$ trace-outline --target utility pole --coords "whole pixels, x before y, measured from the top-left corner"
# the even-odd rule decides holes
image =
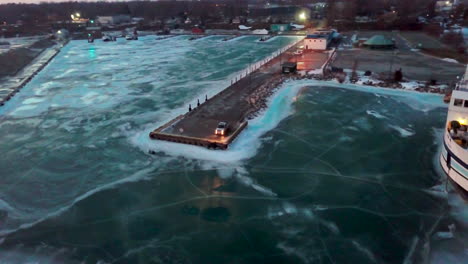
[[[390,61],[389,73],[388,78],[389,82],[391,80],[392,72],[393,64],[394,56],[394,52],[392,52],[391,63]]]
[[[280,66],[279,64],[280,68],[280,72],[282,69],[282,53],[283,55],[282,48],[283,40],[280,36],[280,48],[281,46],[280,51]]]

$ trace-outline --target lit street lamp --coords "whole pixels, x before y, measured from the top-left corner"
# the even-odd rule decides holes
[[[307,17],[306,16],[305,12],[303,12],[299,14],[299,19],[303,21],[305,21]]]

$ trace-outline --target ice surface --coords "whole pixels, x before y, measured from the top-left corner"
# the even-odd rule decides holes
[[[187,110],[187,106],[207,94],[211,97],[229,84],[229,78],[245,68],[252,56],[259,58],[279,47],[278,39],[260,45],[255,43],[256,37],[247,37],[228,43],[213,38],[190,42],[179,36],[177,43],[168,40],[157,41],[145,36],[141,42],[96,43],[93,50],[86,42],[73,42],[16,97],[0,110],[0,127],[7,132],[0,135],[3,154],[0,164],[2,170],[0,207],[19,222],[2,222],[2,234],[23,230],[28,245],[40,244],[49,238],[45,235],[36,239],[27,235],[41,230],[37,223],[53,217],[64,243],[82,235],[72,235],[67,220],[74,217],[73,212],[85,212],[89,220],[82,223],[91,232],[102,233],[111,232],[125,241],[132,233],[128,225],[136,216],[158,221],[159,217],[174,219],[170,224],[178,230],[163,227],[158,235],[131,247],[124,246],[117,255],[138,253],[156,255],[155,246],[173,249],[208,239],[204,232],[216,235],[217,240],[209,245],[210,250],[226,237],[245,237],[239,244],[248,243],[252,230],[268,233],[271,238],[269,249],[277,248],[278,257],[291,254],[304,262],[318,262],[341,255],[334,248],[338,242],[364,259],[380,261],[380,251],[373,247],[380,242],[383,250],[390,248],[396,243],[412,255],[411,237],[427,231],[427,221],[432,225],[433,213],[444,206],[437,196],[425,196],[430,189],[432,166],[414,169],[411,164],[401,163],[401,171],[385,162],[399,157],[381,155],[394,145],[410,151],[406,143],[419,137],[390,137],[383,147],[371,152],[351,148],[361,135],[372,132],[358,128],[376,128],[375,124],[384,124],[378,133],[393,132],[385,124],[398,124],[397,133],[407,135],[416,131],[426,137],[422,157],[432,156],[431,135],[420,130],[416,121],[412,126],[395,117],[384,103],[397,101],[426,112],[444,106],[441,96],[389,89],[306,80],[285,82],[269,100],[268,107],[248,127],[227,151],[214,151],[197,147],[150,140],[148,134],[153,129]],[[338,94],[355,94],[338,88],[371,93],[370,99],[381,102],[359,108],[359,114],[345,117],[357,121],[343,124],[344,132],[337,130],[320,133],[322,119],[316,117],[313,123],[298,122],[297,116],[315,111],[342,117],[342,113],[323,110],[331,105],[317,91],[338,89]],[[185,205],[201,207],[222,206],[232,210],[228,229],[218,228],[210,222],[207,230],[201,218],[188,216],[180,217],[179,207]],[[460,231],[467,218],[464,203],[449,200],[457,227],[453,238],[438,240],[444,242],[462,239]],[[14,255],[20,262],[33,261],[27,254],[41,259],[62,249],[58,248],[45,251],[33,247],[31,251],[17,250],[0,253]],[[227,182],[234,180],[239,190],[222,197],[214,192],[209,178]],[[452,252],[433,250],[441,253],[433,260],[462,260],[466,253]],[[80,245],[65,245],[78,251],[98,251],[84,243]],[[434,111],[428,127],[438,126],[438,111]],[[130,207],[113,204],[118,197],[128,199]],[[109,240],[94,237],[89,243],[101,246]],[[97,216],[87,215],[94,210],[85,205],[97,201]],[[112,215],[101,215],[99,209],[113,207]],[[170,189],[170,195],[161,200],[157,195]],[[86,225],[100,221],[113,221],[99,226]],[[427,118],[424,112],[407,111]],[[148,155],[149,149],[157,151],[157,155]],[[363,94],[352,96],[357,102]],[[175,51],[163,52],[175,45]],[[201,240],[191,231],[200,232]],[[37,199],[29,199],[32,191]],[[161,180],[166,181],[164,186],[158,186]],[[338,141],[330,145],[329,138]],[[315,103],[306,104],[311,97]],[[319,171],[321,165],[327,173]],[[407,220],[416,226],[406,225]],[[161,208],[171,209],[162,213]],[[424,204],[416,201],[424,198]]]
[[[106,43],[99,41],[91,45],[84,41],[72,41],[59,53],[57,57],[12,99],[0,109],[0,126],[12,133],[3,133],[0,137],[4,157],[0,166],[3,172],[7,168],[6,163],[15,164],[2,179],[2,193],[6,193],[1,207],[10,206],[7,222],[0,227],[3,235],[22,229],[30,228],[36,224],[66,211],[78,202],[106,189],[111,189],[123,183],[145,180],[145,175],[138,176],[139,171],[153,170],[172,160],[173,156],[166,156],[149,163],[151,156],[147,155],[147,142],[155,143],[149,140],[148,132],[175,115],[186,112],[189,103],[196,103],[197,98],[211,97],[229,85],[231,79],[251,63],[262,59],[295,39],[286,37],[259,45],[255,43],[256,37],[248,36],[229,43],[217,41],[216,37],[190,41],[186,35],[158,42],[152,35],[133,42],[121,41]],[[237,170],[235,178],[266,196],[276,196],[273,192]],[[36,190],[42,198],[33,201],[17,199],[14,194],[21,194],[28,189]],[[136,148],[142,141],[144,146],[142,152]],[[95,164],[89,164],[90,160],[101,160]],[[130,161],[121,157],[134,156]],[[109,151],[116,148],[122,151]],[[14,216],[18,221],[11,221]]]
[[[373,116],[378,119],[385,119],[386,117],[380,114],[376,111],[371,110],[367,110],[366,113],[369,115]]]
[[[431,94],[405,91],[347,84],[343,85],[336,84],[332,82],[324,82],[312,80],[287,81],[279,89],[269,100],[267,109],[259,116],[253,120],[249,121],[249,125],[232,144],[227,151],[217,150],[218,151],[210,150],[200,147],[167,142],[150,140],[147,135],[153,130],[151,129],[144,130],[138,133],[131,139],[132,143],[136,145],[146,152],[149,150],[161,151],[174,156],[181,156],[189,158],[221,162],[237,162],[241,160],[249,159],[255,155],[261,143],[259,138],[267,132],[275,128],[281,121],[292,113],[292,109],[291,105],[294,101],[297,94],[302,87],[318,85],[341,88],[356,90],[382,95],[396,96],[400,100],[406,103],[412,107],[420,106],[418,110],[427,111],[439,107],[447,107],[442,101],[442,96]],[[401,136],[407,137],[415,134],[410,129],[406,129],[396,126],[390,126],[394,129],[399,132]],[[375,111],[367,110],[368,114],[380,119],[386,117]],[[359,124],[367,127],[364,119]]]
[[[393,128],[395,130],[403,137],[407,137],[415,135],[415,132],[412,131],[408,129],[405,129],[395,125],[389,125],[389,127]]]
[[[452,63],[457,63],[458,65],[459,62],[457,60],[449,58],[445,58],[441,60]]]
[[[305,85],[318,85],[330,87],[334,87],[353,90],[364,92],[372,93],[382,95],[388,95],[393,96],[398,99],[405,103],[412,108],[419,111],[427,112],[436,108],[447,108],[447,104],[443,103],[443,96],[438,94],[427,93],[423,93],[415,91],[406,90],[400,89],[391,89],[371,86],[350,84],[341,84],[334,82],[321,81],[313,80],[300,80]]]

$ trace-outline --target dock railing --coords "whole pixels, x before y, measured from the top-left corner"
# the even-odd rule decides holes
[[[297,44],[305,38],[301,37],[286,46],[279,49],[272,53],[267,57],[253,64],[249,65],[248,68],[243,70],[232,79],[230,85],[219,92],[212,97],[208,99],[208,101],[222,95],[227,91],[229,87],[235,84],[241,80],[267,63],[279,56],[286,51]],[[185,114],[188,116],[193,115],[195,111],[197,111],[204,106],[204,101],[200,106],[196,106],[195,102],[193,105],[192,111]]]
[[[231,85],[236,83],[242,79],[246,77],[251,73],[257,70],[264,65],[279,56],[283,53],[291,48],[304,39],[301,37],[296,40],[284,47],[283,47],[278,50],[274,52],[269,56],[261,60],[256,62],[253,64],[249,65],[247,69],[245,69],[233,78],[231,80]]]

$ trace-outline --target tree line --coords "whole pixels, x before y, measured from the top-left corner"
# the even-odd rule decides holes
[[[127,14],[136,17],[141,17],[151,20],[158,18],[175,17],[173,16],[185,15],[201,17],[214,17],[222,15],[228,17],[238,16],[244,14],[247,9],[247,0],[206,0],[202,1],[139,1],[117,2],[73,2],[51,3],[43,2],[39,4],[6,4],[0,5],[0,23],[5,22],[9,24],[16,23],[19,19],[25,24],[35,24],[51,22],[59,20],[69,20],[71,14],[79,12],[83,18],[94,18],[98,16],[106,16],[122,14]]]

